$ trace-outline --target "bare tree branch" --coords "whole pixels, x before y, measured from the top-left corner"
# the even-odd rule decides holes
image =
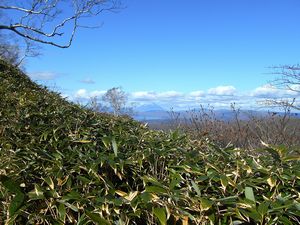
[[[300,110],[300,105],[296,98],[297,97],[300,97],[300,64],[295,64],[297,65],[284,65],[272,67],[270,68],[274,70],[275,71],[271,73],[277,75],[278,75],[274,80],[270,81],[270,84],[275,87],[283,90],[290,91],[295,93],[296,97],[290,99],[274,100],[270,100],[270,99],[265,102],[267,105],[275,105],[281,107],[287,107],[292,108],[296,110]]]
[[[282,65],[284,66],[270,67],[274,70],[276,70],[271,74],[280,75],[272,81],[270,83],[279,88],[288,89],[292,91],[299,92],[300,92],[300,89],[294,88],[295,87],[299,85],[300,85],[300,65]]]
[[[52,45],[61,48],[67,48],[71,46],[75,35],[78,28],[95,28],[100,26],[87,26],[83,24],[80,24],[80,19],[88,17],[94,17],[105,11],[115,11],[121,8],[121,4],[119,0],[71,0],[67,1],[63,0],[32,0],[28,2],[30,3],[27,8],[21,1],[15,1],[15,4],[8,5],[0,2],[0,12],[6,13],[9,22],[3,23],[0,22],[0,30],[5,30],[14,33],[20,37],[27,39],[31,41],[43,44]],[[60,39],[64,36],[68,36],[66,43],[61,43]],[[70,29],[71,27],[71,32],[65,32]]]

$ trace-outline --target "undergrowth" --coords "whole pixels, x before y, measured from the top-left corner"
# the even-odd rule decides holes
[[[299,149],[282,146],[271,146],[266,143],[264,148],[256,149],[255,153],[229,145],[225,147],[220,147],[208,139],[192,140],[178,131],[168,133],[151,130],[128,117],[115,117],[94,112],[64,100],[60,95],[34,83],[23,73],[1,61],[0,68],[0,224],[113,224],[117,225],[134,224],[148,225],[155,224],[280,224],[300,224],[300,176]]]

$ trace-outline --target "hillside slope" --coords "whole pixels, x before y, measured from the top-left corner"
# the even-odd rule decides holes
[[[0,224],[113,224],[117,225],[138,224],[242,224],[298,224],[300,220],[300,195],[300,173],[299,156],[295,150],[272,146],[253,154],[247,151],[229,146],[223,149],[206,140],[191,141],[188,137],[177,132],[167,133],[150,130],[143,125],[127,117],[116,117],[106,114],[96,113],[64,100],[60,95],[34,83],[24,73],[0,60]]]

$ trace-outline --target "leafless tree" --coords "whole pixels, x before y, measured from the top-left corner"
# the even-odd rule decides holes
[[[276,105],[281,107],[284,108],[289,107],[287,108],[292,108],[298,110],[300,110],[300,104],[297,98],[298,97],[299,99],[300,95],[300,65],[282,65],[284,66],[280,66],[272,67],[273,70],[275,70],[271,73],[277,75],[277,76],[274,80],[270,82],[271,85],[279,89],[280,89],[294,93],[295,96],[292,98],[287,98],[285,100],[283,95],[283,99],[279,100],[269,100],[266,102],[270,105]]]
[[[299,89],[300,83],[300,65],[284,65],[286,66],[273,67],[276,71],[272,74],[275,74],[280,75],[271,83],[273,84],[280,88],[282,88],[296,92],[300,93],[300,87]]]
[[[81,23],[89,17],[94,17],[106,10],[111,11],[115,11],[121,7],[119,0],[21,0],[2,0],[0,3],[0,14],[4,14],[4,19],[1,19],[0,26],[0,30],[13,33],[20,37],[33,42],[55,46],[61,48],[67,48],[71,46],[75,34],[78,28],[94,28],[98,26],[87,26]]]
[[[19,47],[18,45],[14,45],[8,42],[6,36],[7,35],[1,35],[0,33],[0,59],[3,59],[12,64],[17,64],[20,59],[20,52]]]
[[[2,59],[8,62],[13,65],[17,66],[22,69],[24,69],[23,64],[24,59],[27,57],[33,57],[39,55],[40,53],[39,54],[40,47],[34,43],[27,40],[20,41],[19,39],[14,36],[16,35],[4,33],[0,31],[0,59]]]
[[[128,114],[130,110],[129,109],[126,105],[127,104],[128,96],[122,89],[121,87],[114,87],[110,89],[103,95],[102,100],[107,103],[109,104],[109,105],[112,109],[114,113],[114,115],[127,114]]]
[[[90,98],[87,104],[87,107],[91,110],[95,112],[107,112],[109,111],[107,106],[104,105],[97,96],[93,96],[95,97],[90,97]]]

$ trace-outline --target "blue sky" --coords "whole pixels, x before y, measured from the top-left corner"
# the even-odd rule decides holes
[[[276,65],[299,63],[300,55],[300,32],[299,28],[300,20],[300,2],[296,0],[215,0],[154,0],[148,1],[140,0],[123,1],[126,8],[117,13],[107,12],[89,22],[96,24],[104,24],[100,29],[89,29],[79,30],[72,46],[68,49],[60,49],[49,46],[43,46],[43,55],[37,58],[27,59],[26,69],[32,78],[55,88],[73,100],[85,100],[92,96],[100,96],[109,88],[120,86],[130,95],[130,100],[142,104],[157,103],[167,108],[172,106],[179,109],[193,107],[198,104],[212,104],[218,107],[225,107],[235,102],[243,107],[249,107],[265,97],[294,96],[294,93],[281,92],[265,84],[275,77],[267,73],[273,72],[268,67]]]

